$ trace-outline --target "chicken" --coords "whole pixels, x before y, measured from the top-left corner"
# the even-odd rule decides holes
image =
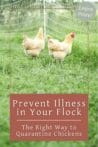
[[[29,37],[25,35],[24,38],[23,43],[22,44],[25,50],[25,53],[28,55],[34,56],[36,56],[34,57],[39,56],[40,52],[44,49],[45,43],[43,30],[44,29],[40,28],[35,38],[34,39],[30,38]]]
[[[65,37],[65,38],[63,42],[58,41],[60,40],[52,39],[50,36],[48,39],[48,44],[49,54],[51,55],[56,59],[64,60],[65,56],[66,56],[72,52],[72,47],[73,41],[75,37],[75,33],[73,32],[69,34]]]

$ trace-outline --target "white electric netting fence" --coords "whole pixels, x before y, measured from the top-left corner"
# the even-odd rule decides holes
[[[25,0],[17,0],[19,1],[14,1],[11,3],[1,4],[0,7],[0,32],[3,33],[16,33],[18,32],[23,33],[32,31],[34,35],[36,35],[35,34],[39,28],[39,27],[43,27],[47,39],[47,35],[50,35],[54,37],[62,40],[65,35],[70,32],[73,31],[77,33],[82,35],[82,36],[91,34],[89,35],[95,34],[95,39],[94,37],[90,39],[90,45],[98,47],[98,44],[96,44],[98,36],[98,21],[97,17],[93,20],[89,21],[89,24],[78,19],[76,17],[74,12],[77,5],[78,4],[69,3],[65,3],[65,5],[62,4],[61,1],[55,1],[51,3],[49,1],[45,0],[41,1]],[[79,43],[86,44],[87,42],[87,40],[81,39],[77,39]],[[89,26],[89,31],[88,28],[88,24]]]

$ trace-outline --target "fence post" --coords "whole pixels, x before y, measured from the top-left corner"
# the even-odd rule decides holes
[[[89,52],[90,46],[90,40],[89,27],[89,22],[87,22],[87,48]]]
[[[46,4],[45,0],[43,0],[43,4],[44,12],[44,36],[46,39]]]

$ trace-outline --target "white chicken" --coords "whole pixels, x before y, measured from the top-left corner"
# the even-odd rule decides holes
[[[43,30],[44,29],[40,28],[35,38],[33,39],[32,39],[25,35],[24,38],[23,43],[22,44],[25,50],[25,53],[28,55],[34,56],[36,56],[34,57],[39,56],[40,52],[44,49],[45,45],[45,42]]]
[[[73,41],[75,37],[75,33],[73,32],[71,33],[66,36],[64,41],[62,42],[61,42],[58,40],[50,38],[48,40],[48,44],[49,54],[51,55],[56,59],[64,60],[65,56],[66,56],[72,52],[72,47]]]

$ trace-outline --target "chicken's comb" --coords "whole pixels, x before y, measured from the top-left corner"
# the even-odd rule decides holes
[[[71,35],[72,38],[76,37],[75,36],[75,32],[72,32]]]

